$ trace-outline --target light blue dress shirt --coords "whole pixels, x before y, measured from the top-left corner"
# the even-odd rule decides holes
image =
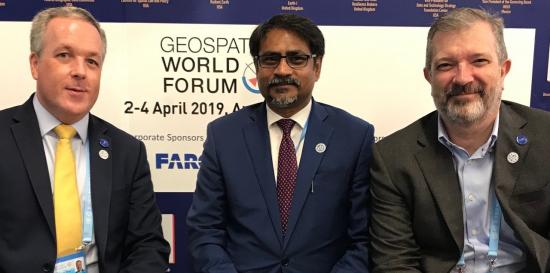
[[[492,133],[488,140],[471,155],[463,148],[451,142],[446,132],[440,116],[438,120],[438,141],[452,152],[454,164],[462,191],[463,199],[464,235],[464,253],[465,267],[463,272],[472,273],[489,273],[489,260],[487,256],[489,248],[489,232],[495,199],[494,183],[491,183],[495,155],[494,150],[498,134],[499,115],[497,116],[493,128]],[[501,223],[499,244],[495,270],[492,272],[501,273],[517,272],[525,266],[525,257],[522,243],[515,237],[512,229],[506,222],[503,217]]]
[[[38,100],[36,94],[33,99],[33,104],[41,133],[51,183],[52,193],[54,188],[53,184],[55,155],[56,146],[58,139],[53,129],[58,125],[62,123],[45,109]],[[82,119],[71,125],[77,130],[77,135],[71,141],[76,164],[77,174],[77,185],[80,196],[81,204],[83,199],[85,179],[87,171],[87,159],[86,161],[88,142],[88,128],[89,114],[86,114]],[[86,269],[88,273],[99,273],[97,247],[95,243],[95,235],[91,244],[85,248],[86,260]]]

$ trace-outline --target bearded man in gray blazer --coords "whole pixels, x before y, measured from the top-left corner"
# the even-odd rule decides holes
[[[424,76],[431,85],[433,98],[437,110],[377,143],[373,152],[374,161],[371,171],[372,216],[371,221],[371,253],[374,264],[374,272],[550,272],[550,162],[550,143],[547,139],[550,134],[550,113],[501,100],[504,79],[511,68],[503,38],[503,22],[501,18],[478,9],[462,8],[456,9],[436,20],[429,31]]]

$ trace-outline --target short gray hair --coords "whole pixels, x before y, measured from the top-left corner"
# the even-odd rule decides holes
[[[103,57],[105,59],[107,42],[105,33],[98,22],[91,13],[84,9],[77,7],[66,6],[60,7],[49,8],[41,11],[35,15],[32,21],[32,24],[30,36],[30,51],[40,56],[42,50],[44,33],[49,22],[53,19],[58,17],[67,18],[78,18],[90,23],[98,30],[103,44]]]
[[[437,19],[435,21],[430,28],[427,39],[426,58],[425,69],[431,69],[431,65],[433,50],[433,46],[432,42],[434,37],[437,32],[448,32],[463,29],[469,27],[473,24],[480,21],[488,23],[490,25],[496,40],[496,52],[498,57],[499,63],[503,63],[508,57],[503,34],[504,23],[502,18],[497,14],[493,14],[482,9],[468,8],[457,8]]]

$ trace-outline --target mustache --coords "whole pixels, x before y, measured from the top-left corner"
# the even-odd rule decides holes
[[[298,87],[300,87],[301,83],[299,80],[291,77],[275,77],[268,82],[268,87],[270,87],[280,85],[294,85]]]
[[[480,84],[474,83],[469,83],[464,85],[454,84],[451,86],[450,90],[446,91],[447,96],[449,97],[456,96],[462,94],[466,94],[479,93],[482,97],[485,93],[485,92],[483,88]]]

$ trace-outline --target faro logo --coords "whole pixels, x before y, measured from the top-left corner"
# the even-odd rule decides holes
[[[192,169],[199,169],[200,163],[197,155],[188,153],[181,154],[175,153],[170,154],[166,153],[156,153],[156,169],[187,169],[185,170]]]

